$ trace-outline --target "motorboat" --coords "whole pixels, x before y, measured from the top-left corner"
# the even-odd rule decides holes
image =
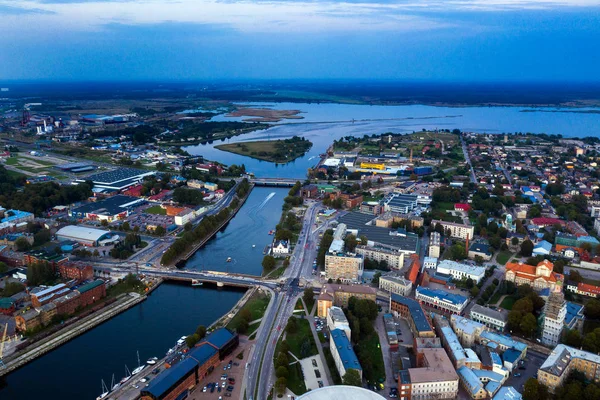
[[[232,260],[231,256],[230,258],[229,256],[226,261],[229,262],[233,261]]]
[[[155,365],[157,362],[158,358],[157,357],[153,357],[149,359],[146,363],[149,365]]]
[[[197,279],[192,279],[192,286],[195,287],[199,286],[203,286],[203,282]]]

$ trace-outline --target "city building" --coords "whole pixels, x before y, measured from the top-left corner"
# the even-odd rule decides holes
[[[88,203],[76,208],[69,210],[69,216],[78,219],[85,219],[97,221],[101,221],[105,220],[109,223],[118,220],[123,220],[129,215],[131,211],[145,202],[145,200],[139,198],[122,195],[116,195],[97,201]]]
[[[437,272],[443,274],[452,276],[453,279],[459,281],[463,279],[471,278],[476,285],[480,280],[484,278],[485,274],[485,267],[473,266],[456,262],[451,260],[442,260],[437,266]]]
[[[542,255],[548,255],[551,253],[552,249],[552,245],[551,243],[544,240],[542,240],[534,245],[534,247],[532,253],[533,256]]]
[[[61,265],[68,262],[69,258],[63,254],[57,254],[54,252],[49,252],[42,250],[37,251],[31,251],[25,254],[23,258],[24,264],[28,266],[35,264],[46,264],[51,266],[55,271]]]
[[[562,292],[551,292],[545,304],[543,315],[543,328],[541,341],[544,345],[551,346],[556,346],[559,342],[564,325],[567,312],[567,306]]]
[[[320,388],[312,389],[306,393],[296,398],[298,400],[346,400],[350,399],[355,400],[385,400],[385,398],[376,392],[361,387],[341,385],[336,385],[334,386],[327,386]]]
[[[437,268],[438,260],[437,258],[433,257],[424,257],[424,260],[423,265],[425,269],[435,269]]]
[[[514,387],[510,386],[504,386],[502,387],[501,387],[493,398],[493,400],[522,400],[522,394],[515,389]]]
[[[484,386],[475,374],[472,369],[468,368],[462,365],[457,371],[462,387],[465,389],[472,399],[484,399],[488,396]]]
[[[487,330],[487,328],[484,324],[456,315],[450,315],[450,323],[460,342],[464,347],[469,348],[475,345],[483,331]]]
[[[390,302],[390,310],[396,317],[400,317],[408,321],[409,325],[414,336],[421,338],[434,337],[436,336],[430,321],[426,315],[420,303],[410,298],[391,293]]]
[[[470,348],[464,348],[461,344],[457,336],[451,327],[447,319],[440,315],[436,314],[434,318],[434,324],[439,335],[443,346],[446,350],[455,368],[459,368],[462,366],[479,369],[481,368],[481,362],[474,351]]]
[[[289,244],[287,240],[278,240],[272,247],[272,252],[274,256],[284,256],[289,254],[290,253],[290,249]]]
[[[106,285],[104,281],[100,279],[95,280],[77,287],[75,291],[80,293],[78,306],[83,307],[94,303],[106,296]]]
[[[82,281],[89,280],[93,278],[94,274],[93,268],[91,264],[81,264],[68,262],[58,266],[58,270],[59,274],[63,279],[68,280],[74,279],[75,280]]]
[[[344,252],[344,240],[347,230],[345,224],[340,223],[334,232],[333,240],[325,257],[325,273],[327,279],[340,280],[344,282],[359,282],[362,276],[364,265],[364,260],[362,256],[352,253]]]
[[[570,347],[563,344],[559,344],[553,349],[551,353],[538,370],[538,381],[542,384],[548,387],[552,393],[558,386],[562,385],[564,381],[569,375],[571,371],[575,370],[582,373],[591,381],[600,382],[600,356],[592,353]]]
[[[335,364],[340,376],[342,379],[349,369],[353,369],[357,371],[362,379],[362,368],[354,351],[351,343],[344,330],[336,329],[330,332],[330,348]]]
[[[398,395],[400,399],[427,400],[432,398],[441,399],[453,399],[457,398],[459,382],[458,376],[445,350],[438,348],[425,348],[420,351],[422,355],[420,364],[415,368],[400,371],[398,378]]]
[[[433,289],[420,286],[416,288],[415,295],[416,299],[421,303],[438,310],[449,313],[459,314],[463,311],[467,304],[469,299],[467,297],[437,289]]]
[[[571,292],[580,295],[597,298],[600,294],[600,287],[595,285],[587,284],[582,282],[578,282],[568,281],[566,284],[566,289]]]
[[[379,202],[375,201],[369,201],[367,202],[362,202],[359,209],[361,213],[364,213],[372,215],[379,215],[383,212],[384,208]]]
[[[360,245],[356,247],[356,253],[362,256],[366,259],[370,259],[379,262],[385,261],[389,268],[398,270],[402,268],[404,264],[404,253],[393,250],[383,246],[377,245],[372,246],[364,245]]]
[[[406,296],[410,294],[413,285],[411,281],[402,277],[389,275],[385,276],[381,276],[379,279],[379,289],[392,293],[397,294],[402,296]]]
[[[42,324],[41,319],[41,313],[37,309],[33,308],[23,313],[16,315],[15,318],[16,329],[21,332],[23,332],[34,329]]]
[[[489,327],[497,330],[501,332],[505,329],[507,321],[508,316],[508,312],[504,310],[496,310],[481,306],[482,305],[475,304],[471,309],[469,315],[470,318],[475,321],[483,324]]]
[[[475,259],[475,257],[481,257],[484,261],[488,261],[492,258],[492,254],[487,244],[478,242],[474,242],[469,248],[468,253],[468,259]]]
[[[396,324],[393,317],[393,314],[389,313],[383,314],[383,319],[387,340],[391,350],[395,352],[398,348],[399,343]]]
[[[319,318],[326,318],[327,314],[327,309],[332,306],[342,307],[347,307],[349,299],[352,297],[356,297],[358,299],[366,299],[376,301],[377,290],[373,287],[362,285],[329,284],[328,284],[323,286],[323,287],[317,300],[318,314]]]
[[[62,283],[49,287],[45,287],[35,288],[31,290],[31,302],[34,307],[39,307],[49,302],[54,299],[62,296],[71,291],[69,287],[63,283]]]
[[[417,201],[418,197],[415,195],[401,194],[395,193],[387,198],[385,201],[385,210],[394,212],[402,214],[407,214],[413,210],[417,207]]]
[[[144,178],[155,174],[155,171],[145,170],[140,170],[129,168],[118,168],[114,170],[102,172],[88,176],[85,178],[75,180],[76,183],[84,183],[91,180],[94,184],[94,189],[122,190],[140,183]]]
[[[418,276],[421,269],[420,260],[419,256],[416,254],[412,254],[410,257],[410,264],[406,273],[406,278],[411,281],[415,286],[417,283]]]
[[[581,331],[583,327],[584,317],[583,313],[584,311],[584,306],[582,305],[570,302],[567,302],[566,309],[567,307],[567,311],[565,319],[564,324],[567,329],[577,329]]]
[[[445,232],[449,232],[451,237],[459,238],[464,240],[469,239],[469,240],[473,239],[474,233],[474,226],[450,222],[439,220],[431,220],[431,226],[435,227],[438,223],[442,226]]]
[[[363,201],[363,196],[359,194],[353,194],[343,193],[339,195],[339,197],[343,202],[344,208],[349,209],[353,209],[359,206]]]
[[[56,233],[56,237],[60,240],[64,241],[69,240],[73,241],[85,246],[95,247],[96,246],[105,246],[114,244],[120,240],[119,235],[114,234],[109,231],[84,226],[74,225],[69,225],[59,229]]]
[[[16,231],[21,231],[25,229],[28,222],[34,221],[34,214],[29,212],[17,210],[7,210],[1,207],[0,208],[0,234],[4,234]]]
[[[543,260],[535,266],[528,265],[521,262],[517,263],[510,262],[506,264],[505,280],[513,282],[518,286],[520,285],[527,284],[538,291],[548,288],[553,292],[556,291],[561,291],[564,280],[564,276],[561,274],[553,272],[553,263],[548,260]]]
[[[436,259],[440,257],[441,241],[441,237],[440,233],[436,232],[431,232],[430,236],[428,253],[429,257],[436,258]]]
[[[457,370],[463,386],[469,393],[472,398],[477,399],[492,398],[499,390],[508,377],[508,373],[504,374],[500,374],[489,370],[475,369],[462,366]]]
[[[1,299],[0,297],[0,314],[8,315],[12,315],[16,309],[15,302],[13,299],[9,298],[2,297]]]
[[[480,334],[479,343],[488,347],[497,352],[503,352],[502,356],[504,363],[504,367],[511,371],[517,364],[519,360],[525,358],[527,350],[527,345],[521,342],[519,342],[507,336],[491,331],[484,331]]]
[[[318,190],[317,186],[313,184],[309,184],[302,187],[300,193],[303,198],[316,198],[318,195]]]
[[[345,332],[347,337],[351,337],[351,331],[349,323],[343,311],[340,307],[332,306],[327,311],[327,326],[330,331],[337,329],[339,329]]]

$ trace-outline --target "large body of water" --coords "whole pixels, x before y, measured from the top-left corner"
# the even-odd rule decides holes
[[[562,112],[563,111],[585,111],[581,109],[536,108],[537,112],[523,112],[533,108],[513,107],[440,107],[416,105],[412,106],[384,106],[325,104],[279,103],[243,103],[255,107],[269,107],[277,109],[296,109],[302,111],[303,120],[284,120],[270,129],[232,138],[225,142],[232,142],[284,138],[296,135],[304,136],[315,144],[308,153],[292,162],[284,165],[278,165],[218,150],[213,146],[223,142],[186,147],[187,152],[227,164],[245,164],[247,170],[259,176],[272,177],[305,178],[307,170],[318,161],[318,155],[324,152],[334,139],[349,136],[359,136],[386,133],[408,133],[425,129],[452,129],[456,128],[466,131],[493,133],[531,132],[536,133],[561,134],[566,137],[600,136],[600,113]],[[215,120],[241,120],[244,118],[230,118],[220,114]]]

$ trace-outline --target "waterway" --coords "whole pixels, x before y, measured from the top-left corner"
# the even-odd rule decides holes
[[[313,146],[307,154],[283,166],[215,149],[214,146],[223,143],[222,141],[201,145],[185,147],[189,153],[228,164],[245,164],[247,170],[259,176],[297,178],[304,178],[308,168],[313,167],[318,160],[318,156],[326,150],[333,140],[348,136],[358,136],[387,133],[409,133],[426,129],[452,129],[456,128],[466,131],[493,133],[522,132],[561,134],[566,137],[587,136],[600,136],[600,113],[556,112],[554,111],[600,111],[600,109],[572,109],[505,107],[439,107],[418,105],[406,106],[383,106],[327,104],[281,103],[243,103],[253,107],[270,107],[276,109],[300,110],[304,120],[283,120],[270,129],[255,132],[225,140],[231,142],[285,138],[295,136],[303,136],[313,142]],[[213,120],[241,120],[245,118],[232,118],[220,115]],[[526,112],[532,110],[540,110],[536,112]]]
[[[280,218],[283,201],[290,188],[275,188],[255,187],[243,206],[232,220],[211,240],[186,263],[186,269],[200,269],[248,274],[255,275],[260,275],[262,271],[261,263],[264,256],[263,249],[273,240],[273,236],[268,234],[270,230],[274,230]],[[228,257],[231,257],[231,262],[227,262]]]

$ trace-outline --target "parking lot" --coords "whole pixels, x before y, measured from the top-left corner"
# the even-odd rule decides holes
[[[524,383],[530,378],[535,377],[538,370],[546,358],[546,355],[528,350],[524,363],[521,363],[519,367],[514,370],[504,385],[507,386],[512,386],[519,391],[522,392]]]
[[[202,379],[188,398],[191,399],[223,399],[227,398],[236,399],[241,399],[240,389],[243,377],[245,362],[234,357],[230,356],[224,360],[206,377]]]

